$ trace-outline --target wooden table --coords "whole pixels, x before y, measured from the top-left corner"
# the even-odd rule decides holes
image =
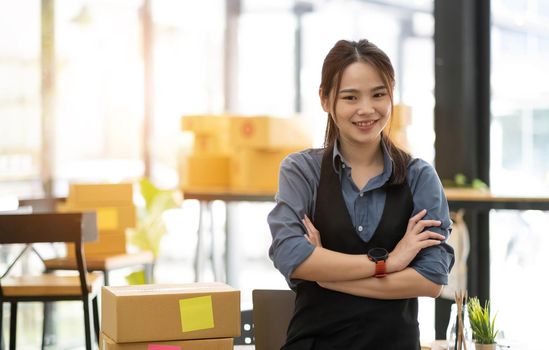
[[[487,191],[483,191],[470,189],[452,188],[446,188],[445,191],[450,208],[454,210],[462,208],[464,209],[485,210],[498,209],[521,210],[549,210],[549,197],[540,197],[508,196],[494,195]]]
[[[218,200],[226,202],[226,218],[225,229],[226,233],[225,260],[225,280],[230,284],[235,281],[234,277],[236,272],[237,258],[233,253],[232,245],[235,241],[234,236],[235,227],[231,219],[234,208],[232,204],[240,202],[274,202],[275,193],[264,192],[250,193],[237,192],[222,188],[213,189],[204,188],[183,190],[184,199],[194,199],[200,201],[200,217],[198,233],[199,243],[204,233],[205,228],[202,224],[203,216],[207,212],[211,202]],[[493,195],[488,191],[483,191],[463,188],[446,188],[445,191],[451,211],[461,209],[486,212],[493,209],[528,210],[549,210],[549,197],[518,197]],[[195,275],[198,280],[199,268],[199,248],[197,243],[197,253],[195,257]],[[482,263],[481,271],[489,271],[489,261]],[[487,248],[483,246],[483,251],[478,253],[488,255]],[[489,233],[483,232],[487,237]]]
[[[206,230],[203,222],[209,215],[209,221],[213,223],[213,214],[211,211],[211,202],[218,200],[225,202],[225,244],[224,271],[218,271],[216,262],[220,259],[215,253],[215,242],[213,232],[208,232],[211,234],[212,248],[212,266],[214,266],[214,276],[216,280],[223,281],[234,287],[238,287],[238,282],[236,278],[238,271],[238,254],[236,254],[237,243],[236,234],[237,229],[233,219],[236,209],[235,204],[241,202],[274,202],[275,193],[248,193],[236,192],[225,189],[194,189],[183,191],[184,199],[191,199],[198,200],[200,203],[196,250],[194,264],[195,281],[200,280],[200,275],[204,258],[201,253],[203,240]]]

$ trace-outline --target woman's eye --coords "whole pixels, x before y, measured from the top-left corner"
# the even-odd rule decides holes
[[[377,98],[386,96],[387,93],[385,92],[380,92],[373,95],[375,96],[373,97]]]
[[[350,95],[348,96],[343,96],[342,98],[345,100],[354,100],[357,98],[354,96]]]

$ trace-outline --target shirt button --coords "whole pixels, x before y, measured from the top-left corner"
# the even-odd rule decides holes
[[[358,231],[361,232],[363,231],[363,226],[358,226]]]
[[[342,168],[345,168],[346,167],[345,164],[342,164]]]
[[[364,195],[364,193],[362,192],[358,195],[361,197],[365,196]]]

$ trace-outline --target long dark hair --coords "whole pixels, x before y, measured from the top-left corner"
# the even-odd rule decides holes
[[[393,92],[395,83],[394,70],[389,58],[382,50],[372,43],[365,39],[358,41],[359,42],[343,40],[338,41],[325,57],[322,69],[322,73],[320,87],[323,99],[329,100],[329,95],[333,90],[334,96],[332,110],[335,111],[342,77],[342,73],[347,67],[353,63],[361,61],[372,65],[378,72],[389,95],[392,108],[393,104]],[[381,136],[394,163],[393,173],[389,184],[399,184],[404,182],[406,178],[407,166],[411,158],[410,154],[397,146],[382,132]],[[328,114],[324,145],[327,149],[333,147],[338,137],[338,129],[330,114]]]

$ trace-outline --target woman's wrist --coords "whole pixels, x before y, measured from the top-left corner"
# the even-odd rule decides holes
[[[386,269],[387,273],[392,273],[400,271],[404,268],[402,267],[401,267],[397,257],[394,254],[390,253],[386,261]]]

